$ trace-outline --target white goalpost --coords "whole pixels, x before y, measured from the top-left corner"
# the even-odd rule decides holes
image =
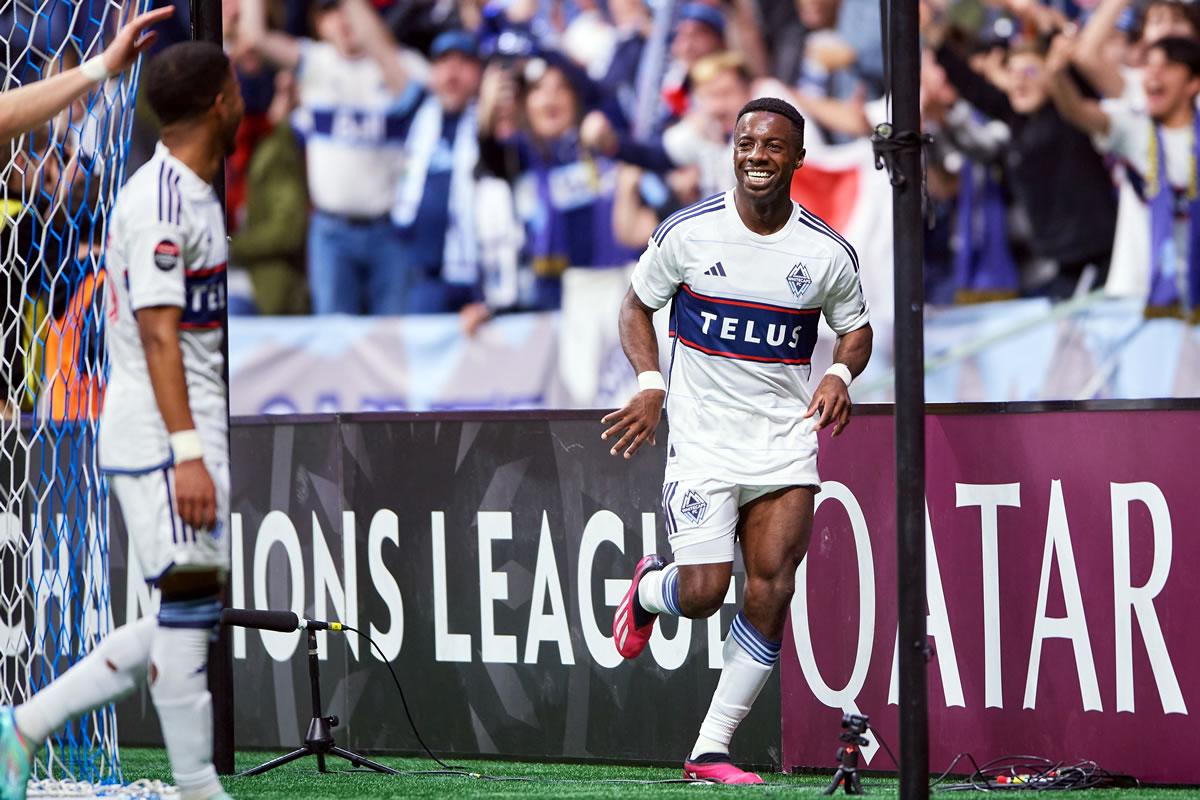
[[[124,177],[140,69],[105,82],[46,125],[0,144],[0,403],[0,703],[19,703],[85,656],[113,628],[108,566],[108,490],[95,458],[96,429],[106,375],[104,247],[108,217]],[[120,22],[149,5],[148,0],[6,0],[0,4],[0,41],[5,51],[4,91],[74,66],[101,52]],[[161,787],[123,789],[114,709],[110,705],[72,722],[49,742],[37,759],[30,796],[112,797],[114,792],[159,796]]]

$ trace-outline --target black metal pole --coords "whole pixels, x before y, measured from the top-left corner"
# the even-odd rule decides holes
[[[897,565],[898,569],[900,800],[923,800],[929,796],[929,757],[927,695],[926,568],[924,504],[925,490],[923,307],[923,178],[920,145],[900,148],[895,152],[895,169],[901,179],[893,188],[895,297],[895,433],[897,493]],[[920,131],[919,95],[920,57],[918,0],[883,0],[891,3],[891,32],[893,120],[897,136]]]
[[[232,775],[235,770],[234,760],[233,671],[231,628],[219,625],[217,638],[210,647],[208,666],[208,681],[213,705],[214,739],[213,756],[215,768],[220,775]],[[223,46],[221,0],[190,0],[191,35],[193,40],[210,42]],[[223,206],[226,194],[224,167],[214,177],[214,188]],[[228,317],[226,312],[223,322],[225,337],[223,344],[226,386],[228,387]],[[228,605],[228,586],[223,601]],[[228,417],[228,391],[226,400]]]

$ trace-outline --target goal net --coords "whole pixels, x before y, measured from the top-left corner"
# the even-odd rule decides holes
[[[104,334],[104,247],[108,215],[123,178],[134,114],[138,68],[104,83],[47,124],[0,143],[0,403],[0,704],[19,703],[85,656],[113,627],[108,578],[108,492],[95,458],[97,419],[106,373]],[[0,0],[0,37],[5,55],[4,91],[53,75],[100,53],[121,22],[150,4],[147,0]],[[41,751],[33,778],[65,790],[66,783],[108,785],[120,782],[115,713],[110,705],[72,722]]]

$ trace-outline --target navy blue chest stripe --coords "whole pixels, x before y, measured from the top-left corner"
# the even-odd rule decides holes
[[[666,227],[677,219],[703,206],[707,206],[719,198],[723,197],[723,193],[719,193],[711,196],[681,209],[670,215],[660,223],[653,233],[653,238],[657,239],[659,235]]]
[[[182,329],[215,328],[222,326],[226,305],[225,264],[209,269],[195,271],[185,276],[185,304],[180,325]]]
[[[680,344],[710,356],[762,363],[790,365],[809,365],[816,342],[820,308],[795,308],[702,295],[684,283],[673,299],[672,334]]]
[[[724,196],[720,195],[709,203],[697,205],[678,213],[660,226],[660,231],[655,234],[655,243],[661,247],[667,236],[674,228],[683,222],[705,214],[721,210],[725,208]]]
[[[809,228],[834,240],[847,254],[856,272],[859,272],[859,263],[857,255],[853,247],[845,239],[822,220],[801,207],[798,219]]]

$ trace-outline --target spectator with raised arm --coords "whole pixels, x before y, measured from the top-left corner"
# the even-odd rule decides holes
[[[1200,137],[1200,114],[1195,103],[1200,92],[1200,42],[1190,38],[1166,37],[1148,46],[1142,80],[1147,105],[1143,112],[1126,106],[1105,106],[1082,95],[1067,73],[1073,50],[1070,40],[1060,36],[1055,42],[1049,64],[1053,78],[1051,85],[1053,100],[1063,115],[1081,130],[1096,137],[1101,149],[1127,163],[1130,179],[1149,210],[1149,247],[1144,257],[1148,266],[1142,284],[1149,315],[1187,313],[1196,321],[1200,300],[1200,197],[1197,190],[1197,168]]]
[[[578,130],[581,107],[578,91],[561,68],[533,58],[517,69],[499,64],[489,65],[481,93],[480,108],[481,158],[487,171],[513,184],[517,211],[526,228],[526,258],[534,274],[535,307],[548,308],[562,305],[564,335],[560,349],[560,373],[571,405],[594,402],[600,363],[617,341],[611,322],[622,299],[635,253],[615,240],[612,222],[617,163],[587,150],[581,143]]]
[[[612,56],[600,84],[615,97],[625,117],[632,120],[636,116],[639,72],[646,41],[652,30],[652,19],[644,0],[609,0],[608,6],[613,22],[615,34]]]
[[[452,312],[480,299],[474,192],[475,172],[479,157],[476,99],[480,86],[481,68],[475,36],[464,31],[445,31],[433,40],[431,51],[432,66],[428,86],[422,86],[411,101],[412,115],[407,127],[405,168],[399,183],[392,212],[404,271],[408,272],[411,289],[406,311],[410,313]]]
[[[1167,36],[1200,38],[1200,3],[1171,0],[1150,0],[1143,13],[1141,33],[1132,51],[1133,63],[1122,63],[1114,58],[1113,38],[1125,36],[1118,28],[1135,12],[1131,0],[1102,0],[1079,34],[1076,45],[1072,49],[1072,63],[1100,95],[1107,98],[1120,99],[1140,109],[1146,105],[1141,78],[1141,66],[1150,45]]]
[[[1134,26],[1137,20],[1136,10],[1129,0],[1103,0],[1082,30],[1071,50],[1073,64],[1107,101],[1108,107],[1117,104],[1133,110],[1144,111],[1146,106],[1142,77],[1142,67],[1148,45],[1169,35],[1195,39],[1200,38],[1200,4],[1155,0],[1149,3],[1143,14],[1140,36],[1126,51],[1127,60],[1119,60],[1121,40],[1125,36],[1118,28]],[[1106,290],[1109,295],[1137,298],[1145,296],[1148,271],[1145,255],[1150,248],[1148,215],[1149,211],[1136,178],[1123,163],[1118,163],[1115,172],[1118,185],[1118,209],[1112,259]]]
[[[754,80],[742,56],[730,50],[704,56],[693,65],[688,80],[692,93],[691,109],[684,117],[666,130],[658,142],[639,143],[628,134],[618,131],[599,110],[590,112],[584,120],[581,130],[582,141],[589,149],[637,166],[663,173],[689,166],[698,168],[700,193],[705,196],[721,192],[733,182],[733,169],[729,155],[737,113],[746,102],[759,97],[791,97],[791,92],[782,83],[770,78]]]
[[[308,267],[313,313],[400,314],[407,309],[409,275],[403,268],[399,239],[392,234],[391,211],[402,164],[404,141],[403,119],[397,108],[405,91],[413,90],[408,77],[424,63],[398,50],[365,0],[318,0],[313,16],[319,40],[296,38],[267,28],[263,0],[241,0],[239,42],[278,67],[297,71],[299,107],[294,117],[295,126],[305,140],[308,187],[313,210],[308,233]]]
[[[691,68],[703,58],[726,49],[726,19],[719,9],[700,2],[689,2],[681,7],[672,35],[670,49],[670,63],[663,78],[661,96],[665,111],[662,122],[666,124],[683,116],[689,108],[691,87],[688,79]]]
[[[1005,158],[1010,185],[1016,200],[1025,211],[1033,231],[1033,250],[1041,265],[1023,280],[1027,291],[1061,299],[1106,278],[1115,221],[1115,200],[1108,169],[1087,136],[1067,122],[1049,99],[1044,52],[1038,40],[1021,41],[1009,49],[1006,65],[1007,90],[1001,90],[972,69],[961,54],[943,41],[945,30],[931,20],[924,31],[946,76],[960,96],[987,117],[1006,123],[1013,136]]]

